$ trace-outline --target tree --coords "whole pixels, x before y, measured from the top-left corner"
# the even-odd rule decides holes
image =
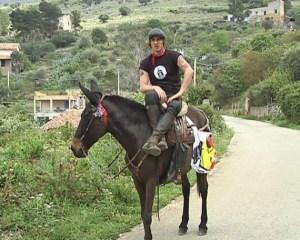
[[[131,11],[128,7],[124,6],[123,6],[119,8],[119,11],[122,16],[128,16],[129,15]]]
[[[39,30],[41,27],[41,16],[39,11],[35,9],[22,10],[18,8],[17,9],[11,12],[9,16],[10,17],[11,25],[11,30],[15,31],[19,34],[24,38],[26,38],[31,32]]]
[[[99,16],[99,20],[103,23],[106,23],[108,21],[109,17],[107,14],[103,14]]]
[[[48,35],[52,36],[53,33],[57,30],[58,26],[59,19],[58,21],[58,19],[61,15],[62,17],[62,12],[60,8],[55,5],[51,3],[49,3],[43,0],[44,1],[41,1],[39,5],[39,9],[41,13],[41,24],[42,26],[41,30],[44,34],[44,35],[48,36]]]
[[[294,80],[296,81],[300,81],[300,47],[295,47],[297,48],[292,48],[288,50],[287,51],[284,55],[281,62],[281,66],[285,69],[289,70],[292,74]]]
[[[272,29],[274,24],[274,22],[270,19],[269,18],[265,19],[262,23],[262,26],[266,31]]]
[[[3,10],[0,9],[0,35],[5,35],[7,34],[9,29],[8,28],[10,23],[9,19],[9,15],[7,11]]]
[[[76,41],[76,39],[73,33],[72,32],[64,31],[59,31],[54,33],[51,39],[51,42],[58,48],[66,47],[70,45],[72,43]]]
[[[81,15],[80,11],[76,10],[75,10],[71,11],[72,26],[73,25],[75,29],[79,29],[81,28],[80,24],[81,20]]]
[[[300,82],[294,82],[296,83],[289,84],[285,86],[282,90],[280,90],[277,100],[279,104],[282,111],[289,120],[296,123],[300,123]]]
[[[244,86],[248,87],[253,85],[263,80],[265,75],[265,71],[267,70],[266,64],[263,57],[258,53],[253,51],[247,52],[249,53],[244,54],[241,60],[241,82],[242,80]]]
[[[105,32],[103,32],[100,28],[96,28],[94,29],[93,29],[91,34],[93,43],[98,44],[104,43],[108,41],[106,40],[108,40],[106,35]]]
[[[229,8],[228,12],[233,15],[233,17],[237,19],[238,21],[242,21],[244,17],[244,7],[242,1],[243,0],[229,0]]]
[[[244,89],[243,82],[242,84],[241,77],[241,67],[239,62],[237,61],[232,62],[232,63],[225,65],[223,72],[223,77],[222,88],[224,92],[223,94],[228,97],[231,98],[235,97],[240,95]]]
[[[248,4],[249,6],[249,8],[259,8],[264,6],[264,1],[262,0],[250,0]]]
[[[219,51],[222,52],[226,52],[230,47],[231,40],[229,35],[228,32],[224,31],[217,31],[219,32],[215,32],[212,36],[212,43],[215,48]]]
[[[292,14],[295,19],[295,22],[298,27],[300,24],[300,8],[299,7],[294,9],[293,8]]]

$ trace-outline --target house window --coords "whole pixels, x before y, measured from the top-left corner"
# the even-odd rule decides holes
[[[256,11],[256,16],[258,13],[258,11]]]
[[[275,9],[275,14],[277,14],[277,9]]]
[[[5,60],[3,59],[1,59],[1,67],[5,67]]]
[[[264,11],[264,15],[266,15],[266,11]]]

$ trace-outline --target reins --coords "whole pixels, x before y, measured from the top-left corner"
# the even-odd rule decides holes
[[[133,162],[141,152],[143,153],[140,148],[135,154],[128,162],[125,167],[124,167],[112,178],[114,179],[120,176],[120,174],[126,170],[130,165],[133,169],[133,172],[137,178],[141,178],[139,176],[139,170],[144,161],[148,155],[149,154],[144,153],[144,154],[141,159],[137,166],[134,165]]]

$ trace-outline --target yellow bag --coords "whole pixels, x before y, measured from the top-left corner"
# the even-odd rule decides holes
[[[205,141],[202,143],[201,158],[200,166],[206,170],[211,170],[214,166],[217,160],[217,157],[215,148],[213,144],[210,145],[212,146],[208,146],[207,141]]]

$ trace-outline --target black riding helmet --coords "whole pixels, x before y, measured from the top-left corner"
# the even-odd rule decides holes
[[[165,38],[165,33],[159,28],[154,28],[150,30],[148,34],[149,40],[150,40],[154,37],[159,37],[164,40]]]
[[[151,48],[151,46],[150,42],[153,37],[157,37],[161,38],[164,42],[165,45],[165,40],[166,36],[164,32],[164,31],[159,28],[154,28],[150,30],[148,34],[149,41],[149,45]]]

